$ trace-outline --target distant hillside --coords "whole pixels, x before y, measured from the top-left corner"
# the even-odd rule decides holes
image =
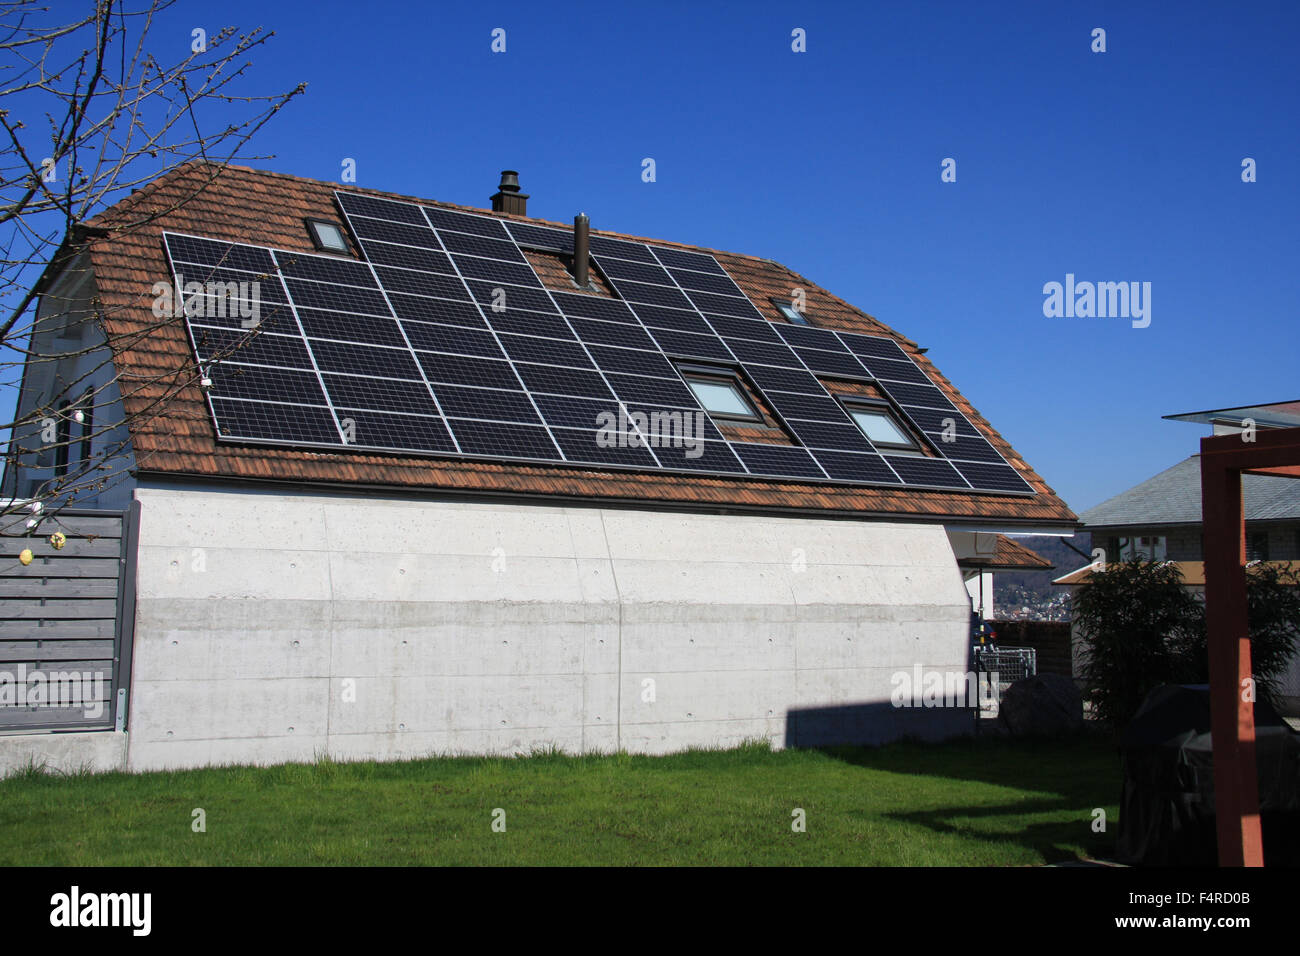
[[[1054,536],[1017,536],[1012,539],[1029,548],[1053,563],[1054,570],[1029,572],[994,572],[994,608],[997,619],[1069,620],[1068,589],[1052,585],[1052,580],[1088,564],[1091,559],[1078,553],[1091,554],[1091,535],[1084,532],[1065,538]]]

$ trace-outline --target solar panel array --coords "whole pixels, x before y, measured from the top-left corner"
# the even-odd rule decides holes
[[[553,290],[543,284],[522,248],[573,252],[573,232],[342,192],[338,200],[366,261],[265,248],[171,233],[164,236],[197,359],[210,381],[208,398],[220,438],[235,441],[643,470],[1028,494],[1033,491],[896,343],[888,338],[766,321],[713,256],[604,237],[590,237],[591,257],[620,298]],[[705,414],[677,368],[685,360],[740,370],[798,444],[785,445],[728,440]],[[902,454],[874,447],[818,378],[872,381],[943,457]],[[703,424],[699,442],[611,441],[599,431],[622,406],[633,423],[681,420]]]

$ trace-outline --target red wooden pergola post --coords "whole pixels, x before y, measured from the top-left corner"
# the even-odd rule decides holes
[[[1263,430],[1247,435],[1224,435],[1201,439],[1201,461],[1206,599],[1216,815],[1219,861],[1222,866],[1263,866],[1263,855],[1258,800],[1251,658],[1248,634],[1245,565],[1245,539],[1241,474],[1252,473],[1300,477],[1300,428]]]

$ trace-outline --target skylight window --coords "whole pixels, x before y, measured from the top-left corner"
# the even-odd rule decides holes
[[[777,299],[771,300],[783,317],[789,322],[793,324],[804,325],[811,325],[806,317],[797,309],[792,301]]]
[[[761,418],[745,395],[743,387],[736,376],[719,371],[683,369],[683,377],[702,407],[713,416],[727,419],[759,422]]]
[[[349,253],[350,249],[345,235],[341,227],[336,223],[308,218],[306,222],[314,244],[317,249],[338,253]]]
[[[887,406],[874,404],[845,403],[845,407],[851,417],[874,446],[889,449],[920,451],[916,441]]]

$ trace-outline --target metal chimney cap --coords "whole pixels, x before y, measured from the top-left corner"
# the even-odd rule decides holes
[[[498,188],[502,191],[518,193],[520,189],[518,178],[518,172],[514,170],[503,170],[501,173],[501,180]]]

